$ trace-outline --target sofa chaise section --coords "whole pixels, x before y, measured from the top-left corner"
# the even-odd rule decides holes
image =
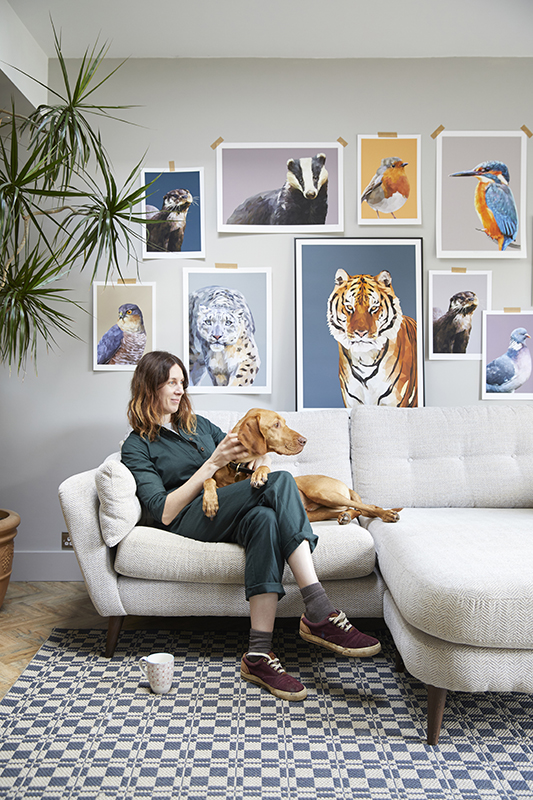
[[[384,616],[403,663],[410,673],[428,685],[428,742],[437,743],[447,690],[471,692],[498,691],[533,693],[533,406],[476,406],[463,408],[379,409],[365,406],[352,415],[352,448],[355,484],[363,498],[387,506],[404,506],[399,524],[390,527],[375,519],[362,522],[374,538],[379,567],[387,587],[384,599]]]

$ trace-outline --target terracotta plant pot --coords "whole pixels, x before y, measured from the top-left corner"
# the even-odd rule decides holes
[[[8,510],[0,509],[0,607],[2,606],[7,590],[12,570],[14,547],[14,539],[17,533],[17,528],[20,523],[20,517],[17,513]]]

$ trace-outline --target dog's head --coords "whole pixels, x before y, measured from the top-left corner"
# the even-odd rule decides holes
[[[247,448],[252,458],[271,452],[281,455],[296,455],[302,451],[307,441],[305,437],[288,427],[283,417],[276,412],[265,409],[254,408],[248,411],[246,415],[238,422],[233,431],[237,433],[240,443]]]

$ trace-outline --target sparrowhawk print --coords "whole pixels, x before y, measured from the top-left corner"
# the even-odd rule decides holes
[[[146,344],[146,333],[141,309],[135,304],[126,303],[119,307],[117,323],[112,326],[101,338],[97,346],[97,363],[107,365],[120,364],[124,365],[137,364],[143,355]]]

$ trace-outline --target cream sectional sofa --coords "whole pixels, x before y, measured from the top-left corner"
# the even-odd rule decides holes
[[[361,524],[313,523],[321,538],[313,556],[319,576],[334,603],[353,619],[384,616],[398,650],[397,668],[405,668],[428,686],[428,743],[437,743],[447,691],[533,692],[533,406],[496,404],[457,408],[388,409],[367,406],[354,409],[351,416],[344,410],[289,412],[284,415],[289,425],[309,439],[302,453],[294,457],[273,457],[273,469],[286,469],[295,475],[321,473],[352,483],[365,501],[388,507],[404,507],[399,524],[361,518]],[[205,544],[141,525],[134,479],[115,454],[96,469],[66,479],[59,489],[62,508],[84,579],[97,612],[109,619],[107,655],[112,655],[125,616],[248,616],[243,589],[243,550],[232,544]],[[303,610],[299,592],[288,569],[284,578],[287,594],[279,603],[278,616],[298,617]],[[205,412],[221,428],[228,431],[241,415],[235,412]]]

